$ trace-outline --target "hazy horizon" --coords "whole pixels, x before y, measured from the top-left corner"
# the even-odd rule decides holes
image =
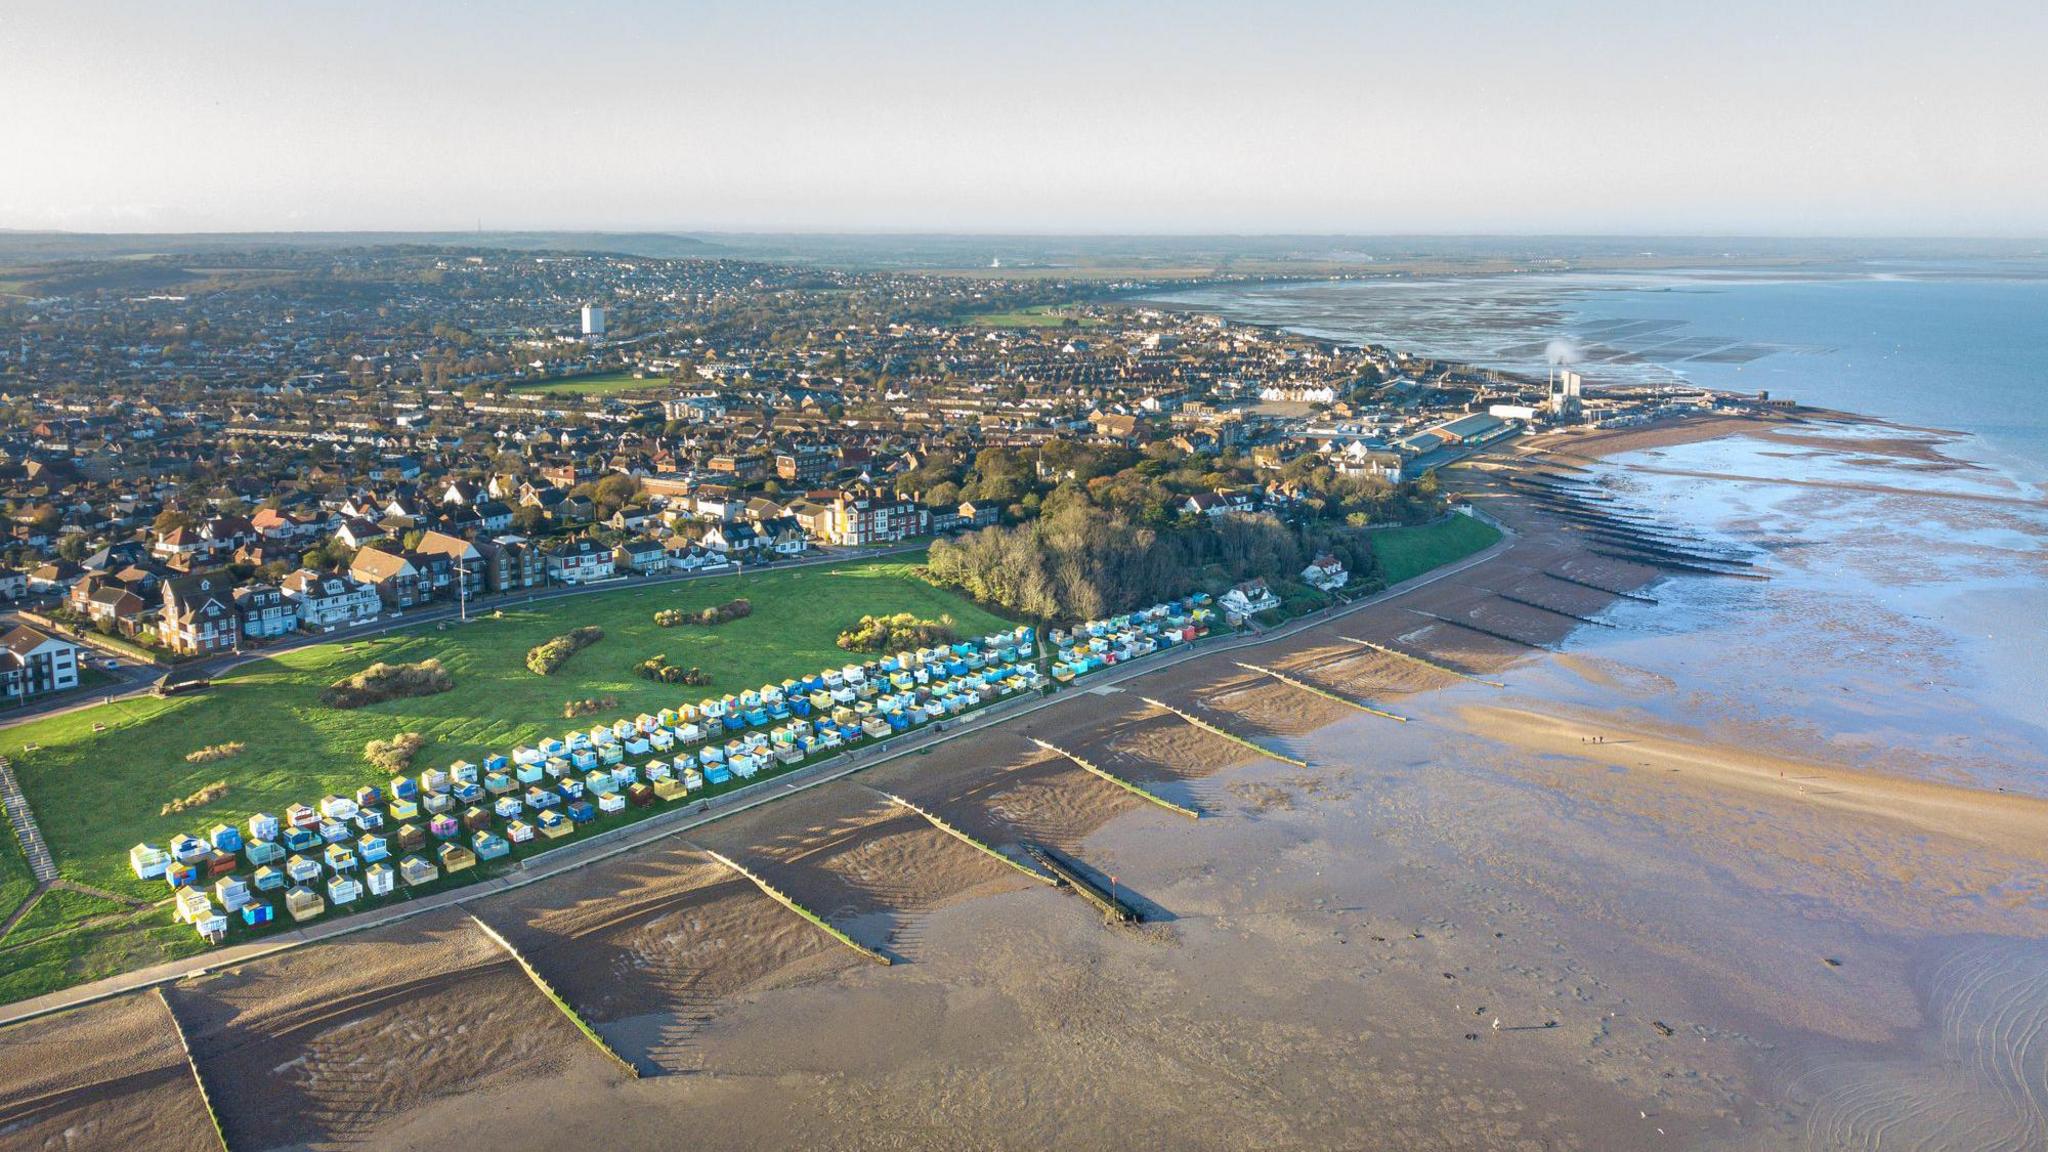
[[[1296,5],[1255,18],[1216,3],[1089,5],[1057,0],[1027,13],[971,2],[924,13],[905,3],[850,9],[784,0],[682,9],[636,1],[589,12],[537,5],[364,4],[337,9],[232,2],[191,9],[109,1],[19,11],[0,47],[14,105],[0,132],[12,172],[0,188],[0,229],[92,232],[637,231],[760,234],[1106,236],[1586,236],[2030,238],[2048,234],[2048,149],[2028,127],[2028,110],[2048,106],[2048,80],[2034,64],[2048,44],[2048,9],[1987,1],[1934,11],[1897,3],[1860,6],[1855,18],[1741,2],[1707,11],[1643,11],[1623,4],[1469,5],[1447,12],[1378,3]]]

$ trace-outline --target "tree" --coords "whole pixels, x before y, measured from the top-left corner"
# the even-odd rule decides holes
[[[152,524],[153,530],[159,537],[168,535],[175,531],[192,527],[194,523],[193,518],[182,509],[167,508],[157,515]]]

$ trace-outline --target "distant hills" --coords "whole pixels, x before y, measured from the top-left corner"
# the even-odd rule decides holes
[[[109,234],[0,230],[0,264],[37,264],[58,261],[160,254],[175,255],[262,248],[323,249],[412,245],[475,249],[601,253],[662,258],[675,258],[729,255],[718,245],[690,235],[656,232],[647,233],[544,231],[158,233]]]

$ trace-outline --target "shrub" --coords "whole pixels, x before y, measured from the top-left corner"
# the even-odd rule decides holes
[[[583,626],[563,635],[557,636],[529,650],[526,660],[527,668],[538,675],[552,675],[575,653],[603,639],[603,628],[595,626]]]
[[[564,706],[563,717],[567,719],[574,719],[614,710],[618,707],[616,697],[606,696],[599,698],[588,698],[567,701]]]
[[[640,663],[638,674],[645,678],[661,683],[688,686],[708,686],[711,682],[710,676],[697,667],[685,668],[667,663],[665,654],[658,654]]]
[[[393,775],[401,773],[409,767],[413,758],[426,742],[424,736],[416,732],[404,732],[388,740],[371,740],[365,746],[364,753],[365,759],[378,768]]]
[[[225,797],[229,791],[226,781],[216,781],[180,799],[164,804],[160,810],[160,816],[168,816],[207,805]]]
[[[333,708],[354,709],[387,700],[431,695],[451,690],[454,686],[453,679],[436,658],[412,664],[391,664],[379,662],[352,676],[337,680],[321,693],[321,702]]]
[[[185,757],[186,762],[196,764],[213,762],[234,757],[244,751],[246,746],[239,742],[228,742],[220,744],[207,746],[189,753]]]
[[[856,625],[840,633],[836,644],[843,649],[854,652],[875,653],[948,644],[958,639],[955,623],[950,615],[943,615],[938,619],[919,619],[909,613],[900,613],[890,616],[864,615]]]
[[[663,609],[654,613],[654,622],[660,627],[666,628],[684,625],[714,626],[751,615],[751,603],[747,599],[738,598],[719,605],[705,608],[696,612],[689,612],[679,609]]]

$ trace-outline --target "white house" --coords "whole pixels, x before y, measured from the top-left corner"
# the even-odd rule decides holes
[[[1233,622],[1241,621],[1259,612],[1276,609],[1281,606],[1281,601],[1271,590],[1263,578],[1254,578],[1234,586],[1220,597],[1218,602]]]
[[[1342,561],[1325,552],[1316,557],[1313,562],[1302,570],[1301,577],[1304,582],[1321,591],[1328,592],[1344,586],[1348,581],[1349,574]]]
[[[20,700],[78,687],[79,681],[79,645],[22,624],[0,637],[0,697],[10,700]]]
[[[547,571],[551,579],[564,583],[574,584],[606,579],[614,575],[616,566],[611,551],[587,539],[577,539],[566,543],[548,554],[546,561]]]
[[[326,631],[375,619],[382,612],[383,602],[375,587],[341,576],[321,573],[311,569],[301,569],[286,576],[280,585],[284,597],[297,605],[300,625],[306,631]]]

